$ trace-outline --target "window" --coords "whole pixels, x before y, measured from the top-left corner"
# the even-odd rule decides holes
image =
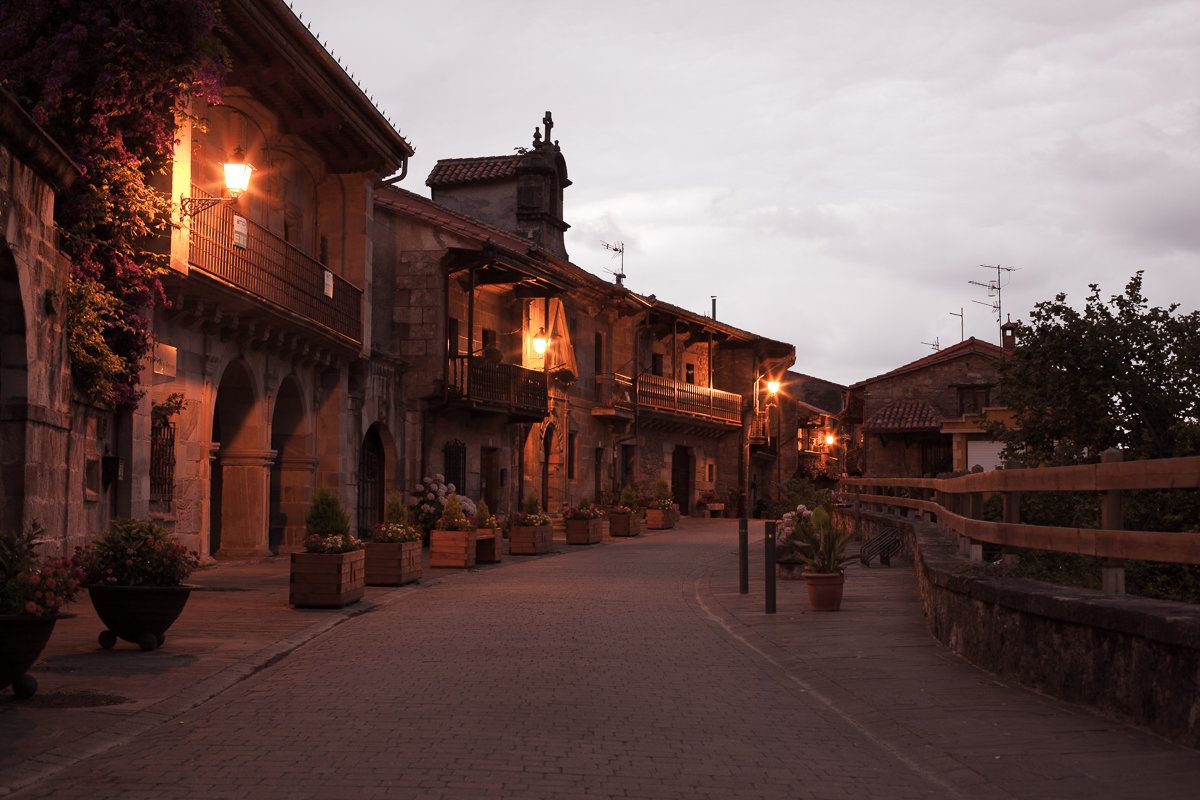
[[[567,448],[567,478],[573,481],[577,476],[577,469],[576,465],[577,455],[577,432],[572,431],[568,433]]]
[[[685,381],[690,384],[695,384],[695,364],[690,362],[685,364]]]
[[[981,413],[984,408],[990,404],[990,386],[959,386],[958,390],[959,406],[959,415]]]
[[[593,358],[594,370],[594,374],[599,375],[604,373],[604,338],[602,333],[596,333],[594,340],[594,354]]]
[[[651,374],[658,376],[663,376],[664,372],[664,356],[660,353],[652,353],[651,370]]]
[[[154,418],[151,429],[150,498],[150,502],[154,504],[169,505],[173,500],[175,456],[175,424],[165,417]]]
[[[460,441],[455,440],[445,443],[443,450],[443,473],[445,477],[446,483],[454,485],[457,493],[466,496],[466,444]]]
[[[707,464],[706,473],[706,478],[707,482],[711,483],[715,481],[715,464],[711,462]]]
[[[483,328],[481,332],[482,337],[481,342],[482,348],[492,347],[497,345],[497,332],[493,329]]]

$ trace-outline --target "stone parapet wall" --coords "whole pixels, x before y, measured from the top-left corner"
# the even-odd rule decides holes
[[[959,571],[967,561],[958,554],[957,544],[935,524],[908,518],[863,512],[863,530],[884,525],[901,527],[915,564],[918,588],[932,635],[955,652],[1003,678],[1143,727],[1192,748],[1200,747],[1200,608],[1187,604],[1111,595],[1024,579],[973,577]],[[852,512],[841,508],[834,513],[839,525],[853,524]]]

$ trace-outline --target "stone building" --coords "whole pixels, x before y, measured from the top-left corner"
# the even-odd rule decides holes
[[[55,142],[42,131],[7,92],[0,90],[0,524],[9,529],[24,528],[37,521],[60,550],[67,551],[68,531],[87,527],[91,521],[81,518],[85,497],[99,499],[103,483],[115,479],[109,454],[103,448],[109,431],[102,429],[108,417],[85,405],[73,403],[73,391],[63,326],[63,306],[70,266],[59,251],[54,221],[55,197],[79,176],[76,168]]]
[[[843,473],[844,447],[839,417],[843,407],[845,386],[809,375],[788,371],[784,383],[784,392],[795,400],[797,429],[796,440],[800,457],[799,474],[810,479],[836,479]]]
[[[997,465],[1000,445],[986,434],[988,421],[1003,418],[1004,412],[998,389],[998,367],[1012,341],[1011,329],[1006,331],[1005,348],[972,338],[878,376],[850,385],[842,418],[842,429],[850,436],[847,457],[849,472],[869,476],[932,476],[954,470],[968,469],[977,464],[990,468]]]
[[[300,547],[306,510],[316,485],[335,487],[348,509],[377,509],[389,478],[396,481],[402,411],[399,362],[374,352],[371,317],[373,190],[378,181],[404,169],[413,149],[281,0],[225,0],[222,5],[231,64],[221,104],[193,108],[203,125],[181,125],[172,178],[172,195],[180,204],[179,227],[170,241],[171,270],[164,282],[169,304],[154,311],[155,351],[143,379],[147,396],[128,422],[121,455],[127,466],[116,504],[117,514],[156,518],[204,556],[247,558]],[[226,190],[222,166],[244,160],[256,167],[248,189],[233,203]]]

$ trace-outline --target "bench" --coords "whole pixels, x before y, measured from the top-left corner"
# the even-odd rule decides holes
[[[476,563],[497,563],[501,561],[502,541],[501,529],[497,528],[478,528],[476,532]]]
[[[725,509],[725,503],[709,503],[705,505],[708,517],[721,517]]]

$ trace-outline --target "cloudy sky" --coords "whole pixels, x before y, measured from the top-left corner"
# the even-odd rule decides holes
[[[691,0],[506,0],[337,0],[294,0],[294,7],[418,150],[403,187],[428,196],[423,180],[438,158],[501,155],[527,144],[548,109],[574,184],[566,192],[567,248],[575,263],[601,276],[618,264],[601,242],[624,242],[628,287],[704,314],[717,294],[719,320],[797,345],[796,370],[848,384],[885,371],[960,340],[960,308],[968,335],[998,342],[997,324],[986,284],[997,274],[978,265],[1003,265],[1002,311],[1016,319],[1061,290],[1080,301],[1094,282],[1111,295],[1141,268],[1151,303],[1200,307],[1200,1],[1108,0],[744,0],[740,3]]]

